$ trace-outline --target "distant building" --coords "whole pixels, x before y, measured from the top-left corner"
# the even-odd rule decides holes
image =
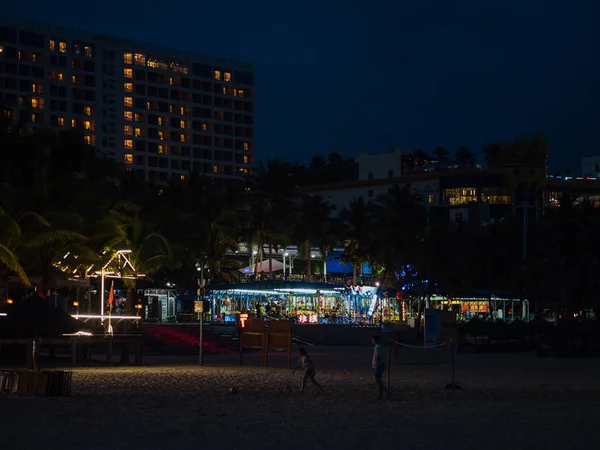
[[[591,157],[586,157],[582,158],[582,164],[581,175],[585,177],[587,176],[590,177],[600,178],[600,156],[595,156]]]
[[[166,182],[173,178],[184,179],[192,172],[224,179],[244,179],[254,166],[254,76],[251,64],[122,39],[98,35],[0,16],[0,103],[27,111],[32,126],[56,130],[75,129],[81,131],[87,144],[125,165],[126,169],[137,173],[150,181]]]
[[[586,201],[600,207],[600,179],[580,177],[555,177],[547,174],[544,165],[509,165],[499,168],[460,168],[452,169],[446,166],[441,170],[426,168],[420,172],[401,173],[395,166],[397,152],[378,155],[361,155],[356,159],[359,177],[332,183],[321,183],[301,187],[304,193],[322,196],[329,205],[332,217],[338,217],[341,210],[349,205],[354,198],[363,197],[365,201],[379,202],[396,186],[410,185],[410,189],[427,207],[431,224],[446,225],[465,222],[477,229],[512,214],[523,214],[523,208],[531,215],[543,214],[545,209],[558,206],[561,199],[567,196],[576,204]]]

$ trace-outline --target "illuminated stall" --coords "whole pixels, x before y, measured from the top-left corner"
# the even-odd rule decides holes
[[[208,298],[213,304],[215,315],[214,319],[218,322],[234,322],[238,314],[248,312],[255,315],[278,318],[287,317],[296,322],[309,324],[322,323],[334,323],[369,324],[379,322],[385,302],[380,301],[377,293],[379,288],[370,286],[348,286],[319,283],[296,282],[275,280],[270,281],[221,286],[213,288]]]

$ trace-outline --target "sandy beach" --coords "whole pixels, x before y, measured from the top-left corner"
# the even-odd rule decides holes
[[[285,366],[287,357],[279,352],[271,354],[269,368],[258,367],[260,358],[256,353],[247,355],[244,367],[238,366],[236,354],[206,356],[204,368],[192,357],[147,357],[142,367],[84,367],[74,369],[72,397],[66,398],[28,398],[0,397],[1,448],[12,449],[218,449],[318,449],[333,448],[356,449],[385,448],[426,449],[596,449],[600,440],[600,359],[545,359],[531,354],[505,355],[457,355],[456,378],[464,388],[459,390],[447,390],[443,388],[451,379],[451,366],[447,364],[420,366],[392,366],[391,381],[393,392],[391,400],[377,402],[370,372],[370,348],[331,348],[309,348],[326,394],[319,395],[309,386],[303,396],[299,394],[300,373],[293,376]],[[232,386],[238,393],[229,393]]]

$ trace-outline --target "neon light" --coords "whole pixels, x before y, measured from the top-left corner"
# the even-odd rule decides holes
[[[82,315],[76,314],[71,316],[75,318],[76,319],[82,318],[87,319],[92,319],[96,318],[101,319],[105,319],[103,318],[107,316],[99,315]],[[117,319],[132,320],[140,320],[141,318],[137,316],[112,316],[112,317]]]

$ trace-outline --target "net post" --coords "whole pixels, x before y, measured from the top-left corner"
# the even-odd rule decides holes
[[[392,347],[394,343],[393,339],[391,339],[389,344],[388,355],[388,363],[387,378],[387,382],[388,394],[389,396],[390,384],[391,367],[392,353]]]
[[[451,359],[452,365],[452,385],[454,388],[455,384],[455,364],[454,345],[454,341],[452,337],[450,340]]]

